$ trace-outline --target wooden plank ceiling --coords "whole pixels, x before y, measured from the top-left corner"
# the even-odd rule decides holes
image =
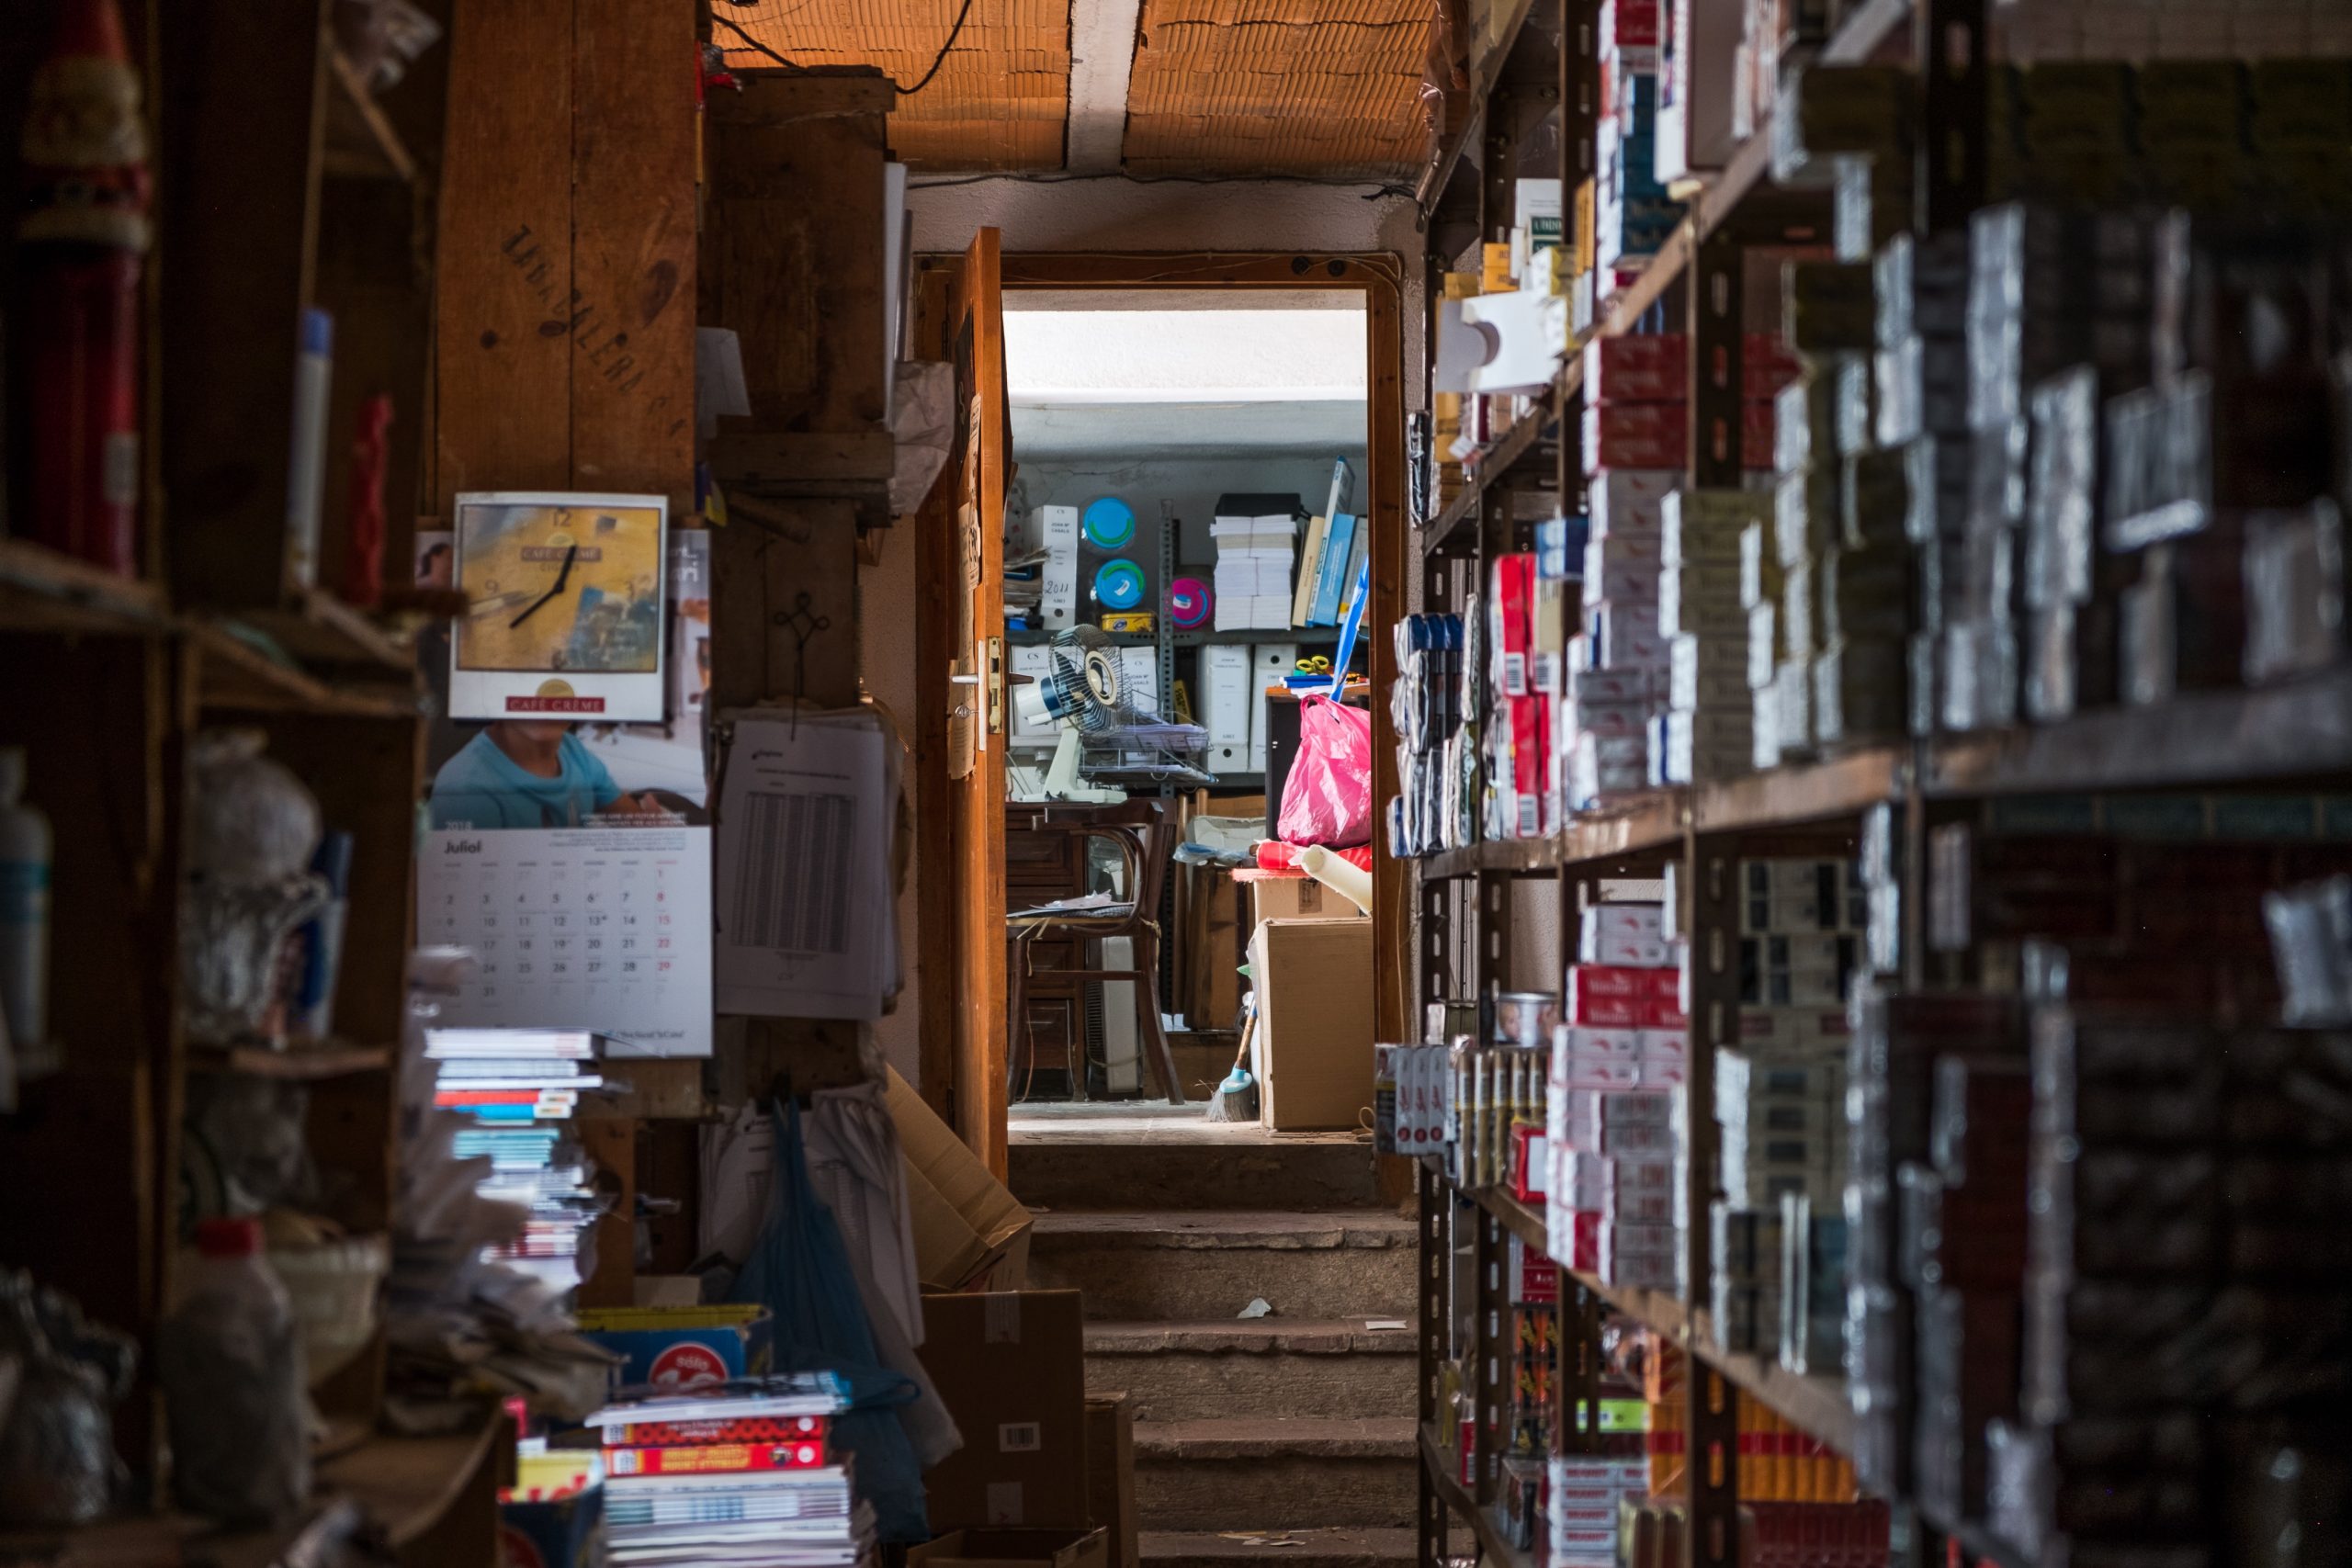
[[[890,119],[891,147],[899,158],[922,172],[1045,170],[1061,166],[1070,64],[1069,0],[973,0],[970,17],[936,75],[922,92],[901,98]],[[952,30],[961,0],[763,0],[747,6],[718,0],[713,11],[795,63],[808,65],[874,64],[901,85],[911,85],[929,69]],[[727,46],[729,64],[750,69],[774,64],[721,25],[713,28],[713,40]]]
[[[1261,173],[1380,179],[1396,177],[1420,156],[1424,136],[1417,96],[1433,11],[1429,0],[1145,0],[1130,83],[1125,162],[1132,174]]]
[[[1422,155],[1424,133],[1418,96],[1432,8],[1430,0],[1140,0],[1128,96],[1123,166],[1135,175],[1276,174],[1335,179],[1396,179]],[[955,50],[926,89],[903,99],[890,124],[893,150],[919,172],[1045,171],[1062,168],[1071,60],[1070,0],[977,0]],[[714,10],[786,59],[804,64],[874,64],[902,85],[918,80],[947,38],[961,0],[719,0]],[[733,65],[752,69],[770,62],[721,26],[713,30]]]

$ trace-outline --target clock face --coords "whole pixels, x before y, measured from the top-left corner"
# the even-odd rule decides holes
[[[575,502],[465,500],[457,509],[458,584],[469,604],[456,628],[454,656],[458,671],[595,675],[650,674],[659,671],[663,622],[662,583],[663,508],[657,498],[579,498]]]

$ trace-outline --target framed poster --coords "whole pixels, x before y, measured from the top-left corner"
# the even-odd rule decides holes
[[[664,569],[668,503],[662,496],[495,491],[457,494],[453,520],[455,582],[469,602],[453,630],[449,713],[459,719],[570,718],[611,722],[660,722],[664,716]]]

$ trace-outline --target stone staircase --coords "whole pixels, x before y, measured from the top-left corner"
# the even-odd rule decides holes
[[[1038,1213],[1029,1262],[1033,1289],[1078,1288],[1085,1296],[1089,1388],[1128,1393],[1135,1404],[1137,1502],[1148,1568],[1408,1568],[1414,1557],[1414,1223],[1379,1203],[1368,1140],[1344,1134],[1284,1136],[1209,1123],[1192,1107],[1183,1115],[1013,1124],[1011,1187]],[[1240,1317],[1254,1299],[1272,1308],[1265,1316]]]

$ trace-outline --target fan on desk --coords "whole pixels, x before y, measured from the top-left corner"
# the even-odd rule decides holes
[[[1112,804],[1127,798],[1124,790],[1085,784],[1080,777],[1085,735],[1102,734],[1134,723],[1137,716],[1121,696],[1122,677],[1119,650],[1098,627],[1081,625],[1057,633],[1048,646],[1051,672],[1017,691],[1017,701],[1022,719],[1032,726],[1055,725],[1061,730],[1044,785],[1050,797],[1077,802]]]

